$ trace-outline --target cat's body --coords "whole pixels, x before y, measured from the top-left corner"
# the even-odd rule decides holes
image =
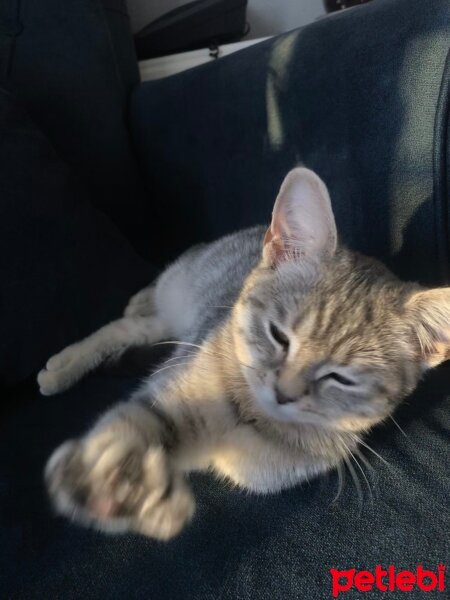
[[[259,226],[227,236],[215,242],[194,247],[185,253],[164,271],[155,284],[154,293],[154,302],[156,311],[167,324],[169,336],[175,339],[200,344],[208,334],[227,318],[239,295],[246,277],[259,261],[265,231],[264,227]]]
[[[83,439],[66,443],[51,456],[46,472],[50,494],[58,511],[110,531],[136,530],[164,540],[176,534],[193,514],[194,502],[183,474],[194,469],[212,469],[217,475],[253,492],[266,493],[286,488],[328,470],[348,459],[360,440],[360,434],[390,415],[402,398],[413,390],[427,362],[436,364],[437,343],[430,331],[443,321],[436,315],[424,325],[421,305],[428,300],[418,286],[401,282],[379,263],[337,246],[335,229],[326,189],[313,173],[300,168],[289,175],[275,207],[271,230],[257,227],[190,250],[167,269],[153,285],[132,298],[124,317],[52,358],[38,377],[42,393],[49,394],[64,390],[105,359],[119,354],[129,346],[151,344],[162,340],[177,341],[173,354],[156,373],[150,376],[129,401],[111,409]],[[301,214],[300,226],[290,204],[295,201]]]

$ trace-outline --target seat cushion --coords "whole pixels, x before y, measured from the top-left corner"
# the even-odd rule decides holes
[[[450,261],[448,249],[448,119],[449,69],[446,65],[450,33],[450,5],[447,0],[379,0],[336,14],[297,30],[171,78],[144,83],[134,91],[131,107],[133,133],[143,172],[159,201],[153,209],[161,224],[153,239],[155,251],[164,261],[191,243],[211,239],[237,228],[269,221],[273,201],[285,173],[299,162],[317,171],[329,187],[340,234],[352,248],[383,259],[402,276],[427,282],[447,280]]]
[[[45,136],[35,125],[25,110],[10,91],[0,87],[0,262],[1,284],[0,307],[0,383],[13,384],[38,371],[52,354],[79,338],[87,335],[104,323],[119,316],[132,293],[150,282],[156,272],[137,255],[111,222],[90,205],[88,194],[78,179],[59,157]],[[4,393],[1,402],[8,400]]]
[[[430,376],[395,417],[403,433],[390,421],[377,429],[367,441],[373,451],[360,447],[368,466],[360,459],[365,478],[354,462],[353,467],[361,488],[360,495],[348,469],[341,494],[334,502],[339,485],[336,473],[273,496],[256,496],[233,489],[209,475],[196,475],[191,478],[198,504],[193,522],[179,537],[165,544],[137,535],[109,535],[84,529],[52,514],[42,485],[42,470],[48,456],[57,445],[85,430],[105,408],[127,396],[140,379],[104,373],[91,376],[61,396],[41,398],[33,388],[15,391],[14,411],[2,418],[0,428],[0,543],[0,598],[33,600],[38,598],[143,600],[266,599],[283,600],[294,598],[313,600],[332,598],[330,568],[372,570],[379,565],[415,571],[418,564],[435,571],[440,563],[449,560],[450,516],[448,506],[450,483],[448,453],[450,434],[450,366],[444,366]],[[346,596],[357,597],[355,590]]]

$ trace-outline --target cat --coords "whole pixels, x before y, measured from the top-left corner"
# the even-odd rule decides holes
[[[194,515],[195,502],[185,475],[192,470],[210,470],[238,487],[261,494],[277,492],[340,466],[357,448],[363,434],[390,416],[402,400],[411,393],[426,370],[445,360],[448,347],[450,288],[425,289],[414,283],[403,283],[378,261],[349,250],[339,243],[327,186],[315,173],[303,167],[289,171],[276,198],[270,228],[255,227],[188,250],[153,283],[131,299],[123,317],[51,358],[37,377],[43,395],[62,392],[105,360],[118,355],[130,346],[149,345],[165,340],[174,344],[175,351],[159,370],[149,376],[128,401],[114,406],[80,439],[67,441],[52,454],[45,468],[45,478],[51,500],[59,513],[109,532],[133,531],[165,541],[178,534]]]

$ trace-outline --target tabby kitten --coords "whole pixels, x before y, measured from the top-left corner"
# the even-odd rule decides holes
[[[51,500],[59,513],[110,532],[133,531],[164,540],[176,535],[194,514],[194,500],[185,476],[190,470],[209,469],[232,483],[256,493],[269,493],[288,487],[336,467],[356,449],[362,433],[389,416],[404,397],[413,390],[424,371],[445,359],[448,346],[450,288],[426,290],[417,285],[401,282],[379,262],[340,247],[327,188],[315,173],[300,167],[288,173],[276,200],[270,229],[256,227],[190,250],[169,267],[152,286],[143,290],[129,302],[125,316],[51,358],[37,378],[42,394],[55,394],[67,388],[106,359],[116,356],[130,346],[153,344],[161,340],[177,340],[173,356],[128,399],[107,412],[91,430],[78,439],[67,441],[52,454],[44,472]]]

